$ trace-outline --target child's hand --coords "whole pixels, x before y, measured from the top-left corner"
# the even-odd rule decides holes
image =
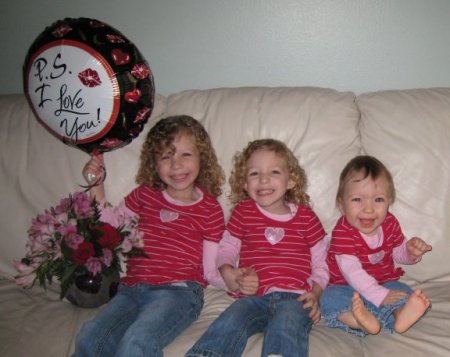
[[[235,268],[230,265],[226,264],[219,267],[219,272],[220,272],[225,283],[228,289],[233,292],[238,292],[240,288],[239,284],[237,281],[238,277],[242,274],[241,270],[239,268]]]
[[[307,292],[303,294],[296,300],[303,302],[303,308],[311,308],[311,310],[309,316],[312,320],[314,325],[318,323],[320,321],[321,317],[320,309],[319,304],[318,297],[312,292]]]
[[[406,248],[410,256],[414,259],[416,259],[420,257],[425,253],[432,250],[432,246],[423,241],[422,239],[417,237],[414,237],[409,240],[408,240],[406,244]]]
[[[408,295],[407,292],[400,290],[390,290],[387,295],[382,302],[383,307],[384,306],[387,306],[392,304],[397,301]]]
[[[258,289],[259,285],[259,278],[254,268],[240,268],[241,273],[237,278],[237,284],[238,282],[240,292],[245,295],[255,295]]]
[[[91,185],[97,182],[103,182],[105,174],[105,167],[104,163],[103,154],[99,153],[101,154],[96,154],[92,155],[90,160],[86,164],[83,169],[82,174],[88,184]]]

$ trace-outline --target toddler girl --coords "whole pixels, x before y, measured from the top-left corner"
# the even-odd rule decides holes
[[[325,233],[318,218],[311,208],[309,198],[306,192],[306,176],[292,152],[281,142],[270,138],[250,142],[242,153],[238,153],[234,159],[234,169],[230,178],[231,190],[231,201],[236,204],[219,247],[217,264],[229,290],[237,299],[215,320],[186,356],[240,356],[245,348],[248,337],[259,332],[264,332],[262,355],[308,356],[308,334],[313,324],[319,322],[320,314],[318,302],[320,294],[328,283],[328,270],[325,262],[326,250]]]
[[[395,198],[395,191],[392,176],[385,166],[376,158],[369,156],[358,156],[350,161],[341,173],[337,197],[337,204],[342,214],[333,231],[327,261],[330,271],[330,285],[321,296],[322,313],[329,327],[338,327],[361,336],[378,333],[381,328],[402,333],[409,329],[428,309],[430,302],[420,289],[413,290],[405,284],[397,281],[404,273],[401,268],[395,267],[394,263],[411,264],[418,262],[423,254],[431,250],[431,246],[425,243],[422,239],[415,237],[409,240],[404,239],[398,220],[388,210]]]

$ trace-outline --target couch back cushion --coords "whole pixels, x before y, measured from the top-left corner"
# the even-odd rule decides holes
[[[329,89],[300,87],[276,88],[248,87],[250,88],[227,88],[207,90],[191,90],[168,96],[167,115],[184,114],[191,115],[202,123],[209,132],[222,166],[228,178],[232,167],[232,158],[236,151],[241,151],[249,141],[262,138],[274,138],[285,142],[295,154],[307,174],[309,183],[308,192],[312,198],[313,208],[321,220],[327,232],[331,232],[338,214],[335,205],[335,195],[340,171],[347,161],[361,151],[358,130],[359,115],[355,103],[355,95],[350,92],[340,92]],[[225,210],[225,216],[229,217],[231,206],[227,198],[230,189],[227,184],[220,200]]]
[[[450,281],[450,221],[449,217],[450,205],[450,88],[385,91],[362,94],[357,99],[357,104],[361,113],[360,131],[362,144],[366,153],[375,156],[385,163],[393,175],[397,194],[397,198],[391,209],[399,220],[406,237],[419,236],[434,247],[431,253],[424,255],[421,263],[405,267],[406,277],[418,281],[435,280]]]

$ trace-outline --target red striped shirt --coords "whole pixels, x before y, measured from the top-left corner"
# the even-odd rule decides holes
[[[147,186],[141,186],[132,191],[125,199],[125,203],[128,208],[139,215],[139,228],[144,234],[144,250],[148,257],[133,257],[128,260],[127,267],[127,275],[121,281],[128,285],[132,285],[143,282],[157,285],[178,282],[195,281],[206,287],[206,282],[203,273],[203,240],[208,240],[214,242],[219,242],[225,227],[223,211],[216,198],[204,193],[201,200],[191,205],[176,205],[169,202],[165,199],[161,191],[157,191]]]
[[[304,206],[299,206],[295,216],[288,221],[282,222],[274,220],[261,213],[253,200],[248,199],[238,203],[234,209],[227,225],[227,229],[233,237],[241,240],[240,260],[239,267],[253,267],[257,272],[259,279],[259,287],[257,295],[263,295],[274,286],[279,289],[311,291],[307,280],[311,274],[311,256],[310,249],[325,236],[325,232],[320,221],[311,208]],[[268,240],[272,240],[273,244]]]
[[[386,218],[382,225],[383,235],[383,243],[379,248],[372,249],[368,246],[358,230],[351,226],[343,216],[339,219],[333,231],[327,258],[327,262],[330,272],[330,284],[343,285],[348,284],[342,274],[334,256],[344,254],[356,256],[360,261],[364,270],[378,281],[379,285],[390,281],[399,279],[404,273],[403,269],[395,267],[393,256],[393,249],[401,245],[404,239],[399,223],[395,217],[389,212]],[[378,256],[375,263],[369,262],[371,257]]]

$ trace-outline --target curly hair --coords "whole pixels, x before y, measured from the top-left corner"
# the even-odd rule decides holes
[[[285,160],[289,171],[290,177],[295,183],[294,187],[286,191],[285,196],[285,201],[301,205],[310,206],[310,197],[306,194],[307,182],[307,177],[305,171],[299,164],[298,160],[290,149],[281,141],[273,139],[262,139],[249,142],[242,152],[237,152],[233,158],[233,167],[229,181],[231,191],[228,197],[231,203],[235,204],[250,197],[245,189],[245,185],[247,180],[247,163],[252,154],[259,150],[265,150],[274,152]]]
[[[384,176],[388,182],[389,194],[391,199],[391,203],[393,203],[396,195],[393,179],[391,174],[384,164],[376,158],[368,155],[359,155],[350,160],[343,169],[340,175],[339,184],[336,199],[336,203],[342,199],[345,185],[355,173],[359,173],[362,172],[364,176],[361,180],[370,177],[375,180],[379,177]]]
[[[156,169],[158,157],[168,148],[172,146],[175,139],[180,133],[191,135],[194,139],[200,154],[200,172],[194,183],[214,197],[220,196],[222,192],[222,186],[225,180],[223,169],[219,164],[209,136],[206,130],[198,121],[191,117],[186,115],[177,115],[164,118],[157,122],[150,130],[143,145],[140,156],[140,166],[136,178],[136,183],[140,185],[145,184],[159,190],[164,190],[167,186],[160,178]]]

